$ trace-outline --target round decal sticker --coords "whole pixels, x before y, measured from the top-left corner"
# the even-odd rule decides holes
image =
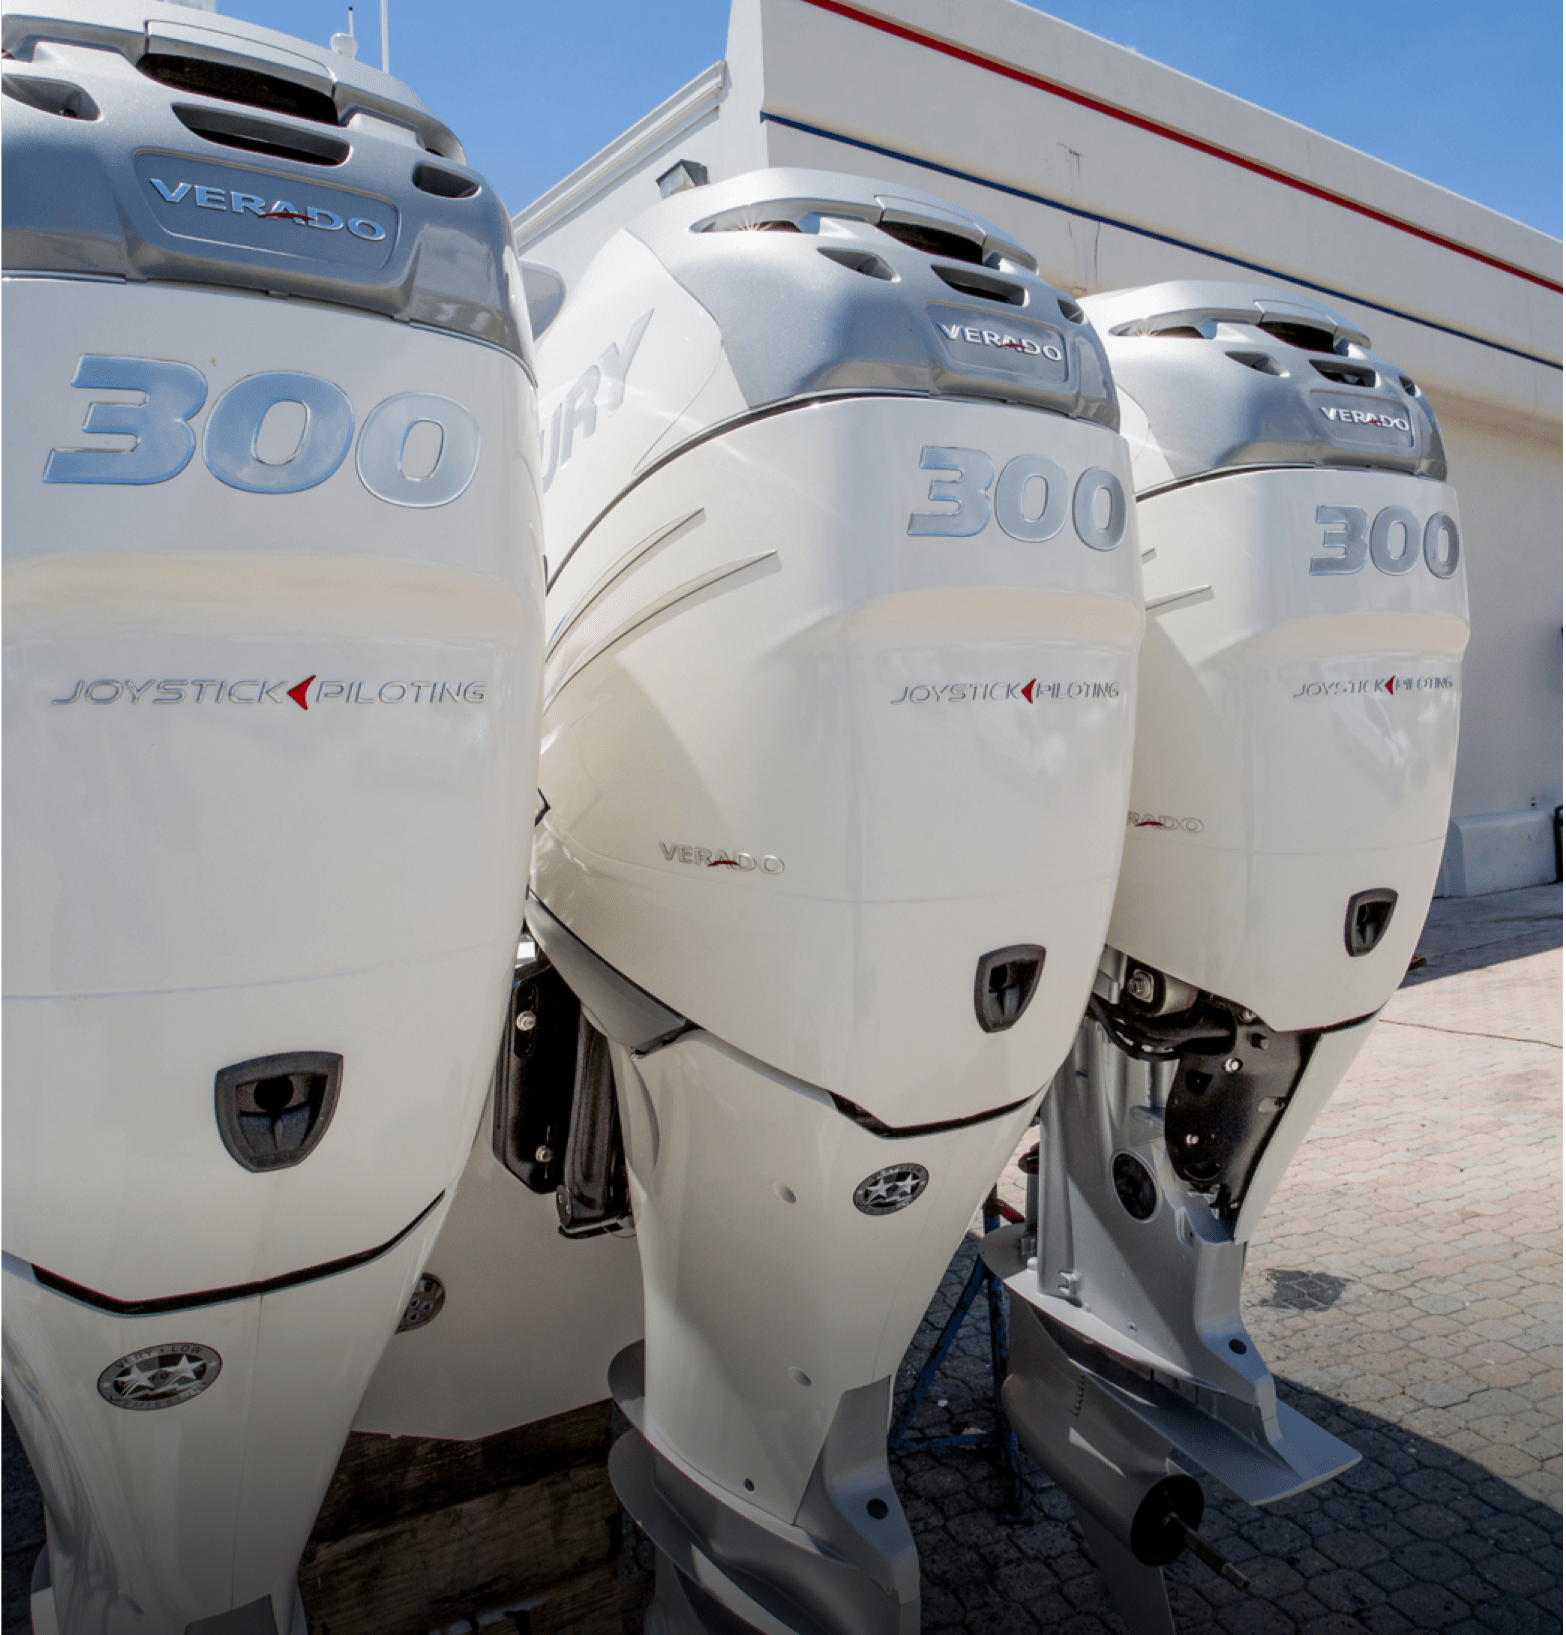
[[[209,1347],[189,1342],[175,1342],[138,1350],[109,1365],[98,1377],[97,1388],[104,1400],[114,1406],[131,1410],[153,1410],[174,1407],[201,1393],[217,1379],[223,1365],[220,1355]]]
[[[914,1202],[926,1187],[929,1177],[927,1169],[919,1164],[903,1163],[878,1170],[863,1180],[854,1191],[853,1200],[855,1207],[867,1215],[880,1216],[899,1211]]]

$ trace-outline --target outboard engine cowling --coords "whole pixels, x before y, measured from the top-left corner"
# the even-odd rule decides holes
[[[1468,620],[1458,516],[1434,414],[1416,384],[1335,314],[1311,301],[1237,284],[1168,284],[1084,300],[1111,356],[1136,477],[1148,614],[1125,856],[1105,952],[1076,1049],[1043,1103],[1037,1218],[993,1236],[986,1253],[1017,1294],[1006,1401],[1019,1435],[1073,1497],[1128,1625],[1140,1635],[1170,1627],[1156,1548],[1135,1525],[1142,1496],[1164,1479],[1171,1447],[1256,1504],[1279,1499],[1335,1475],[1358,1455],[1283,1404],[1238,1312],[1246,1245],[1293,1154],[1406,972],[1435,886],[1448,821]],[[1109,1499],[1102,1465],[1109,1457],[1139,1474]]]
[[[408,1301],[478,1127],[514,965],[535,786],[543,612],[531,344],[504,209],[443,124],[391,77],[296,39],[177,6],[87,1],[8,11],[4,19],[5,581],[5,1397],[44,1491],[54,1614],[65,1633],[302,1630],[297,1563],[366,1382]]]
[[[898,187],[828,173],[772,170],[677,195],[636,220],[599,253],[542,343],[544,468],[551,560],[545,723],[530,929],[611,1049],[645,1295],[646,1341],[618,1357],[610,1382],[634,1425],[610,1465],[619,1493],[660,1549],[659,1626],[908,1632],[918,1627],[917,1558],[884,1458],[892,1377],[943,1269],[1070,1041],[1095,968],[1120,855],[1141,602],[1130,480],[1102,345],[1074,302],[1040,279],[1027,252],[971,213]],[[562,1222],[585,1225],[580,1190],[562,1196]]]

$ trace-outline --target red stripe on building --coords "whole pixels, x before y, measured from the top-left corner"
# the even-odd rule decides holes
[[[835,0],[802,0],[809,5],[1039,90],[1319,199],[1560,294],[1563,285],[1527,269],[1505,261],[1257,161],[1004,62],[970,51],[956,44],[864,12]]]

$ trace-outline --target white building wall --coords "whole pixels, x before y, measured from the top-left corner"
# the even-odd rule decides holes
[[[1554,879],[1553,809],[1561,803],[1562,684],[1560,439],[1538,423],[1521,427],[1514,418],[1471,416],[1472,402],[1448,390],[1430,394],[1441,420],[1453,484],[1460,495],[1474,633],[1464,663],[1464,702],[1453,810],[1459,827],[1451,842],[1443,895],[1461,895]],[[1464,846],[1464,820],[1489,814],[1510,814],[1509,832],[1481,824],[1475,834],[1489,834],[1478,853],[1472,835]],[[1461,879],[1452,871],[1461,851],[1469,853]]]
[[[1009,0],[907,0],[852,7],[841,0],[733,0],[727,57],[515,219],[520,254],[555,266],[571,284],[607,237],[659,197],[655,178],[680,158],[705,164],[713,181],[766,165],[797,165],[874,175],[949,197],[1000,223],[1037,254],[1044,275],[1077,294],[1179,278],[1252,279],[1320,298],[1366,329],[1377,349],[1417,377],[1440,413],[1462,512],[1475,630],[1465,667],[1463,731],[1444,890],[1464,895],[1554,877],[1552,813],[1561,800],[1561,243],[1268,112]]]

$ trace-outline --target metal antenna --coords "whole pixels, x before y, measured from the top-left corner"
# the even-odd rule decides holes
[[[382,63],[383,71],[389,73],[389,33],[388,10],[389,0],[380,0],[380,13],[382,44]]]

